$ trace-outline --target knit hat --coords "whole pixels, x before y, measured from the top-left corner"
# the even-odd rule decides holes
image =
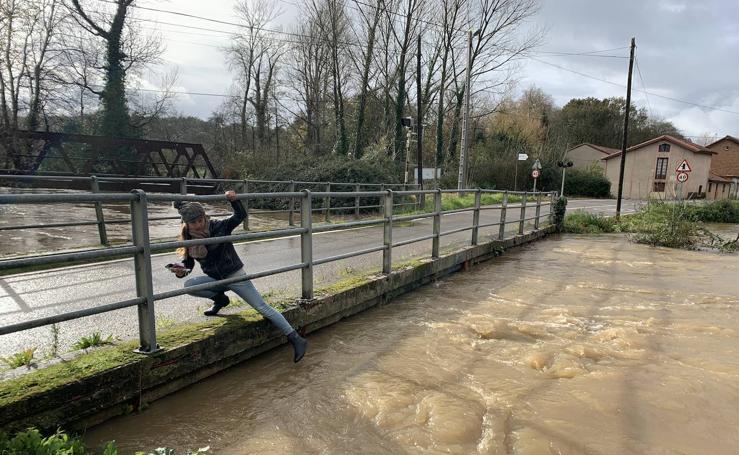
[[[182,221],[186,223],[193,222],[202,216],[205,216],[205,209],[200,203],[196,202],[175,201],[173,203],[173,207],[178,210],[179,213],[182,218]]]

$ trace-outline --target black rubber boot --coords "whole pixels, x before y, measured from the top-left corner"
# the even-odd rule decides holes
[[[213,316],[217,315],[219,311],[230,303],[230,299],[226,296],[224,292],[220,292],[211,299],[215,302],[212,307],[204,312],[204,315],[209,316]]]
[[[306,352],[308,343],[306,339],[302,338],[297,332],[298,331],[294,331],[287,335],[288,341],[292,344],[294,351],[294,362],[297,363],[302,359]]]

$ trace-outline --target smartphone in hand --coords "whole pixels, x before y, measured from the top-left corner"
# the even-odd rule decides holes
[[[184,264],[180,263],[170,263],[166,265],[165,264],[165,268],[173,272],[183,271],[184,272],[190,272],[191,270],[192,269],[187,269]]]

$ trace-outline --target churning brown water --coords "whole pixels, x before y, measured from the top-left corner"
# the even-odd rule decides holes
[[[468,271],[450,277],[310,336],[310,352],[301,364],[292,365],[288,348],[278,349],[153,404],[141,414],[119,418],[89,432],[86,440],[93,445],[115,438],[124,453],[166,445],[181,450],[209,445],[215,454],[473,453],[728,454],[739,450],[739,256],[652,248],[628,243],[622,236],[570,237],[540,242]]]

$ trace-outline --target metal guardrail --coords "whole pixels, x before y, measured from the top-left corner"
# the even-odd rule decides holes
[[[43,326],[134,306],[138,307],[138,314],[140,353],[152,353],[159,350],[156,335],[154,302],[199,290],[209,289],[241,281],[297,270],[301,270],[301,298],[307,300],[314,299],[313,268],[318,265],[371,253],[383,251],[382,274],[391,274],[393,248],[432,239],[432,259],[440,257],[440,237],[472,229],[470,245],[477,245],[479,228],[500,225],[498,239],[504,239],[506,224],[519,223],[519,233],[523,233],[523,225],[526,220],[535,220],[535,229],[538,229],[542,205],[552,204],[556,193],[535,193],[536,216],[526,218],[527,201],[525,197],[519,206],[508,205],[510,192],[503,192],[503,204],[495,207],[481,207],[481,194],[495,192],[490,190],[467,189],[463,192],[475,194],[474,206],[470,208],[442,211],[442,190],[422,192],[433,195],[434,212],[397,217],[393,215],[395,193],[391,190],[372,192],[312,192],[308,190],[282,193],[241,193],[236,196],[244,203],[257,198],[300,198],[300,227],[263,232],[239,234],[213,238],[155,243],[149,241],[148,201],[191,201],[210,202],[224,200],[224,195],[201,196],[165,194],[148,194],[141,190],[134,190],[130,194],[110,193],[70,194],[20,194],[0,195],[0,204],[128,201],[131,208],[132,245],[77,252],[0,260],[0,270],[32,265],[56,264],[79,260],[119,256],[134,256],[137,298],[31,320],[0,327],[0,336]],[[242,276],[155,294],[153,287],[151,253],[175,248],[268,238],[281,238],[301,235],[301,258],[299,263]],[[327,197],[344,198],[381,197],[383,211],[381,219],[350,222],[339,225],[324,225],[313,228],[313,200]],[[333,256],[313,259],[313,233],[383,224],[383,245]],[[432,234],[393,243],[393,223],[413,219],[433,218]],[[451,215],[469,211],[474,212],[472,225],[441,232],[441,219],[443,215]],[[482,209],[500,209],[500,220],[495,223],[479,224],[479,216]],[[506,221],[507,211],[520,206],[520,219]],[[402,195],[419,195],[421,191],[404,191]],[[541,202],[544,194],[550,195],[550,202]]]
[[[387,189],[402,188],[402,193],[406,195],[421,194],[406,191],[410,188],[417,188],[419,184],[414,184],[325,182],[237,179],[209,179],[158,177],[139,178],[135,177],[100,176],[30,175],[15,175],[5,174],[0,176],[0,181],[68,181],[89,182],[91,193],[100,193],[100,183],[135,182],[146,184],[179,184],[180,194],[188,194],[189,185],[198,186],[210,184],[231,185],[243,193],[250,193],[250,188],[260,184],[279,185],[287,185],[287,192],[294,193],[307,188],[298,188],[301,186],[320,187],[325,191],[322,207],[313,207],[314,212],[323,213],[325,222],[330,221],[332,212],[354,212],[354,218],[359,219],[362,210],[375,209],[382,210],[382,203],[375,205],[361,205],[362,188],[374,188],[383,191]],[[65,223],[55,223],[39,225],[20,225],[0,227],[0,231],[9,230],[97,225],[101,245],[109,245],[106,225],[111,224],[131,223],[131,219],[106,221],[101,203],[110,201],[94,201],[96,220]],[[243,226],[245,230],[249,230],[249,215],[256,213],[287,213],[290,227],[295,225],[294,215],[300,210],[295,207],[296,197],[290,197],[287,209],[278,209],[270,210],[250,208],[249,204],[245,203],[246,216]],[[338,187],[348,188],[356,194],[353,206],[331,207],[331,199],[343,196],[346,192],[331,192]],[[416,201],[395,203],[396,207],[419,206],[420,201]],[[149,221],[178,220],[179,216],[150,218]],[[224,216],[221,214],[210,214],[210,216]],[[90,201],[69,201],[73,202],[92,202]],[[425,191],[426,195],[434,191]]]

